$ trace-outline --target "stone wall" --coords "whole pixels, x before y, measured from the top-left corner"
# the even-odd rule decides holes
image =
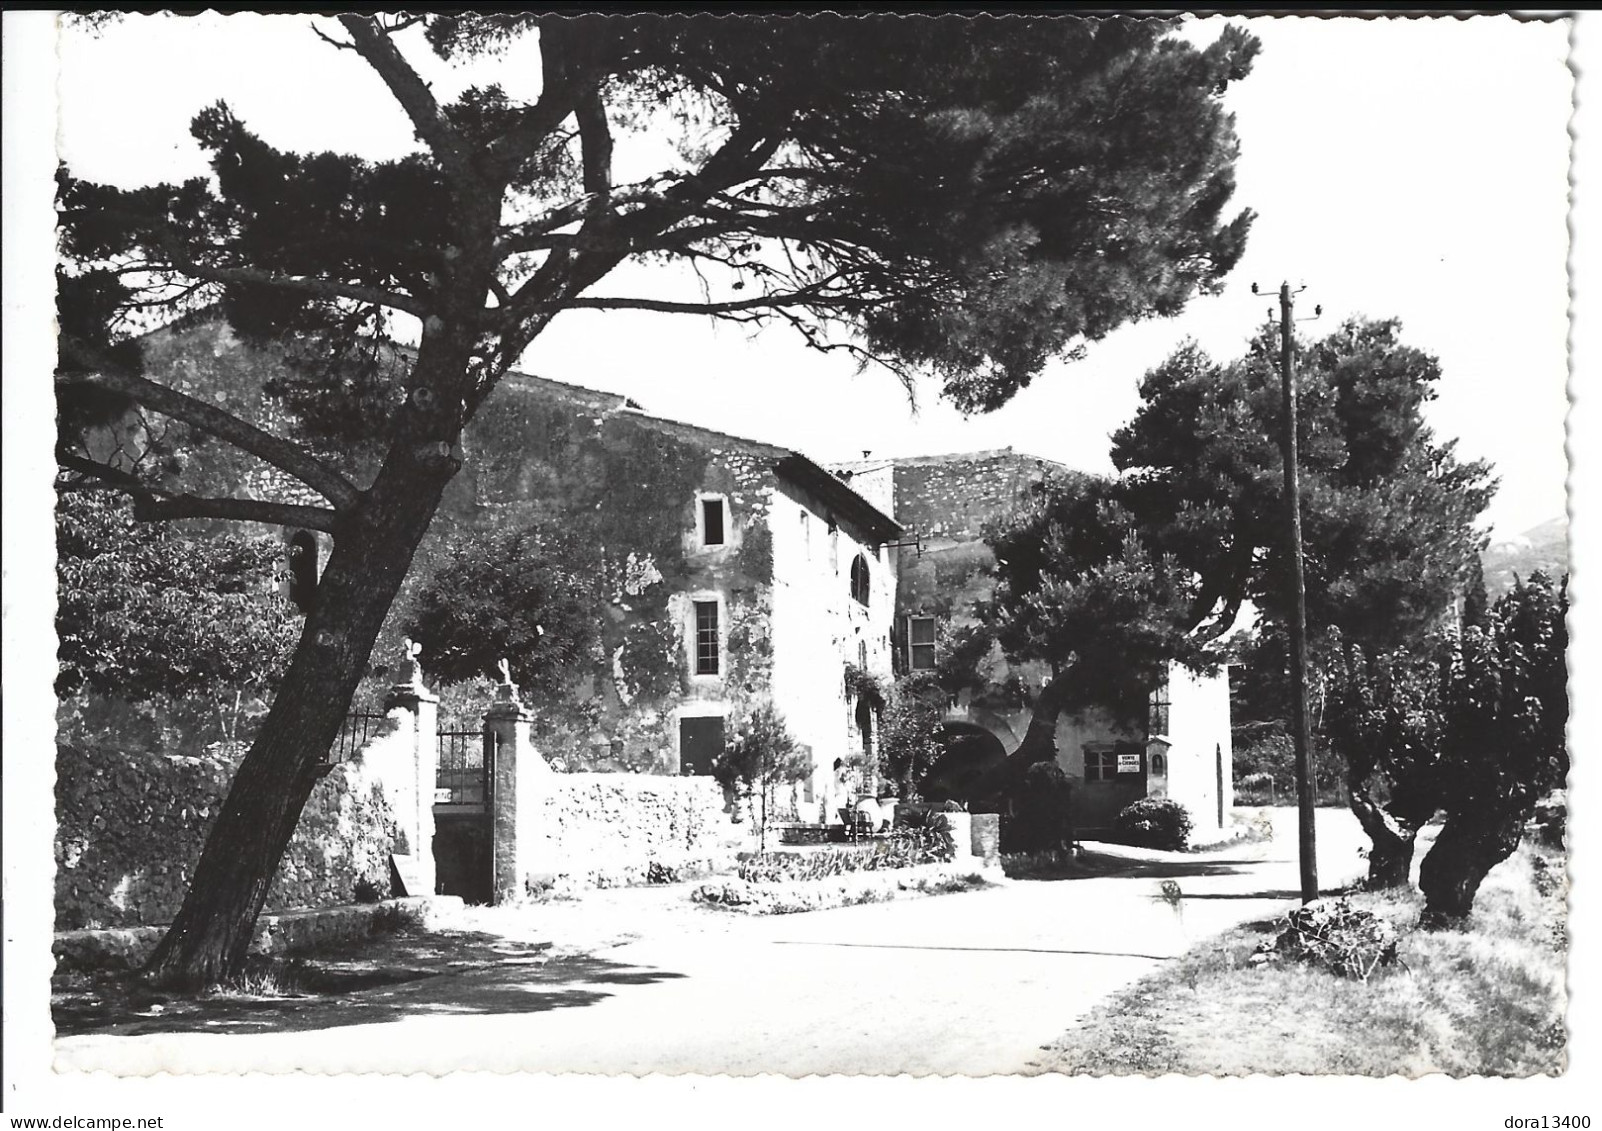
[[[57,747],[56,928],[121,927],[169,923],[180,905],[210,826],[222,803],[243,750],[216,746],[200,757],[84,749],[63,745]],[[314,788],[267,899],[267,911],[348,903],[356,899],[358,884],[371,885],[370,898],[389,894],[390,812],[376,783],[358,762],[336,765]]]
[[[539,856],[538,872],[553,880],[583,886],[609,886],[644,882],[650,878],[651,864],[678,870],[705,870],[712,866],[732,866],[734,853],[746,847],[743,828],[732,825],[724,810],[724,793],[711,778],[599,773],[555,774],[550,780],[540,824],[548,841]]]
[[[895,518],[909,530],[927,539],[973,540],[982,537],[985,522],[1005,514],[1023,497],[1029,485],[1042,481],[1049,472],[1062,470],[1061,464],[1013,452],[1010,448],[955,455],[905,458],[894,460],[894,492]]]

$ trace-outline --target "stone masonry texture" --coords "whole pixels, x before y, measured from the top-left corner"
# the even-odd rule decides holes
[[[56,929],[131,927],[170,922],[181,903],[196,861],[244,750],[219,746],[198,757],[80,748],[62,744],[57,746]],[[268,896],[267,911],[338,904],[388,895],[391,819],[380,790],[359,763],[338,764],[315,786]]]

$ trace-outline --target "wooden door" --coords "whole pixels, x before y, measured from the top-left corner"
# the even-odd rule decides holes
[[[724,718],[717,716],[684,718],[680,719],[680,773],[694,775],[711,775],[714,758],[722,752],[724,747]]]

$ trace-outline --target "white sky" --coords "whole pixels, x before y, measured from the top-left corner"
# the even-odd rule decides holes
[[[1408,341],[1441,357],[1445,375],[1429,416],[1440,435],[1459,438],[1463,455],[1491,459],[1503,484],[1488,516],[1499,535],[1513,534],[1564,512],[1568,122],[1572,95],[1565,23],[1521,23],[1505,17],[1421,20],[1299,18],[1244,20],[1265,44],[1253,74],[1229,93],[1241,140],[1237,202],[1260,213],[1245,256],[1222,296],[1197,301],[1179,318],[1124,328],[1073,365],[1055,365],[1003,411],[966,419],[925,390],[916,413],[889,374],[809,352],[782,326],[756,336],[700,318],[632,312],[571,312],[560,317],[524,358],[524,368],[553,378],[630,394],[652,411],[800,449],[825,460],[1010,446],[1087,469],[1109,469],[1107,436],[1134,413],[1140,376],[1189,335],[1221,358],[1236,355],[1271,303],[1249,294],[1250,284],[1306,283],[1300,310],[1322,303],[1326,326],[1351,313],[1401,317]],[[72,33],[62,45],[61,150],[79,175],[131,185],[204,172],[203,156],[187,132],[193,112],[220,98],[270,142],[295,149],[350,148],[376,157],[395,156],[413,145],[406,118],[360,61],[317,40],[306,17],[212,16],[181,20],[131,19],[95,37]],[[514,92],[534,74],[527,54],[496,70]],[[463,79],[418,51],[438,88],[459,87]],[[604,293],[640,293],[620,275],[602,285]],[[1213,39],[1220,20],[1196,26],[1197,38]]]

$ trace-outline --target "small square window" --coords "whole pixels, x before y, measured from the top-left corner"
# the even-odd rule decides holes
[[[1110,780],[1116,776],[1118,757],[1113,750],[1086,750],[1084,755],[1084,779],[1088,782]]]
[[[702,520],[703,546],[719,546],[725,543],[724,503],[722,499],[709,498],[701,500],[702,512]]]
[[[717,601],[695,601],[694,605],[695,613],[695,674],[700,675],[717,675],[720,669],[719,622],[719,610]]]
[[[935,669],[937,665],[936,620],[931,616],[908,617],[909,639],[909,667],[915,671]]]

